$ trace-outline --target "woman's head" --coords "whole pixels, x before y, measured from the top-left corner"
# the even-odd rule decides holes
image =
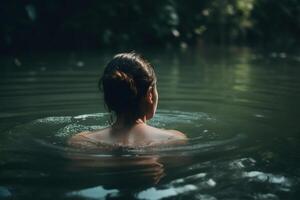
[[[133,120],[146,115],[147,119],[150,119],[154,114],[156,109],[157,103],[156,76],[152,65],[146,60],[136,53],[123,53],[115,55],[113,59],[108,63],[99,82],[99,88],[103,91],[105,104],[109,110],[115,112],[117,116],[128,116],[128,120]]]

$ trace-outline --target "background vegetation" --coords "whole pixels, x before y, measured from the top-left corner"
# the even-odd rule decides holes
[[[51,49],[75,49],[141,45],[145,47],[157,45],[162,46],[179,46],[184,48],[190,45],[195,45],[203,43],[261,45],[295,46],[299,44],[300,28],[300,5],[299,0],[47,0],[3,0],[0,4],[0,49],[5,52],[12,51]]]

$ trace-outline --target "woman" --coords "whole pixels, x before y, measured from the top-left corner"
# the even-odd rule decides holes
[[[146,60],[136,53],[123,53],[115,55],[107,65],[99,82],[99,88],[103,91],[105,103],[109,111],[113,113],[116,118],[110,127],[104,129],[91,132],[83,132],[76,135],[69,139],[68,144],[75,147],[92,148],[99,148],[116,146],[127,147],[145,147],[157,145],[185,143],[186,137],[183,133],[175,130],[166,130],[160,129],[147,125],[146,122],[154,116],[156,111],[158,100],[158,94],[156,84],[157,79],[152,65]]]

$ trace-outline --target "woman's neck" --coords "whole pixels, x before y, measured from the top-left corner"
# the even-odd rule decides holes
[[[139,117],[135,119],[136,118],[129,119],[131,118],[127,116],[129,115],[124,116],[126,115],[118,115],[116,121],[113,125],[112,127],[116,129],[129,129],[138,124],[146,124],[146,116]]]

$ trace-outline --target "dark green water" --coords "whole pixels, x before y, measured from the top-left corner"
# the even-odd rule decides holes
[[[102,98],[97,89],[97,81],[104,65],[111,57],[113,53],[90,52],[78,53],[52,53],[30,54],[18,57],[2,57],[0,61],[1,66],[0,83],[0,199],[119,199],[204,199],[208,200],[223,199],[300,199],[300,130],[299,126],[300,112],[300,58],[298,53],[274,52],[262,52],[244,48],[229,48],[224,50],[219,49],[176,51],[145,51],[144,55],[155,65],[158,78],[159,102],[158,113],[150,123],[154,126],[180,130],[188,135],[190,142],[186,146],[149,149],[131,149],[120,152],[80,152],[66,148],[64,143],[72,134],[85,130],[92,130],[107,126],[108,115],[103,106]]]

